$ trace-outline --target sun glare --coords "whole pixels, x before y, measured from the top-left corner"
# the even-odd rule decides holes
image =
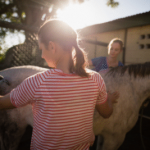
[[[94,11],[92,11],[92,7],[90,7],[88,3],[84,2],[83,4],[72,4],[72,3],[67,7],[63,10],[58,10],[57,13],[58,18],[66,22],[75,29],[79,29],[84,27],[88,25],[91,20],[92,16],[92,13],[90,13]]]

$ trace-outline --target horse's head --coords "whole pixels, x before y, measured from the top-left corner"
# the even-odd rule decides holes
[[[11,87],[10,86],[10,82],[2,76],[0,74],[0,95],[4,95],[8,93],[9,93]]]
[[[22,81],[30,76],[31,76],[39,72],[46,71],[47,69],[39,67],[33,66],[21,66],[17,67],[14,67],[10,68],[0,71],[0,95],[4,95],[8,93],[22,82]]]

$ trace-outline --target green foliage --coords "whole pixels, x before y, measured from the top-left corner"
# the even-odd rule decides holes
[[[108,0],[107,3],[107,5],[112,7],[113,8],[117,7],[119,4],[120,3],[113,1],[115,0]]]
[[[0,28],[0,37],[3,38],[5,37],[6,33],[6,29],[2,28]]]
[[[1,45],[2,45],[2,43],[4,43],[5,42],[3,38],[0,38],[0,62],[2,62],[5,59],[5,52],[6,52],[6,49],[4,50],[2,48]],[[5,52],[4,52],[5,51]]]
[[[5,54],[0,54],[0,63],[4,61],[5,59]]]

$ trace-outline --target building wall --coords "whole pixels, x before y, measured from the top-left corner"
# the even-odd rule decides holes
[[[144,63],[145,62],[150,61],[150,47],[148,47],[148,43],[150,46],[150,25],[146,25],[148,26],[137,27],[128,29],[127,36],[126,52],[125,59],[126,64],[140,63]]]
[[[145,26],[137,27],[127,29],[127,34],[125,55],[125,64],[142,63],[149,61],[150,61],[150,25]],[[86,38],[94,41],[98,41],[108,43],[114,38],[116,37],[121,38],[125,43],[125,29],[121,30],[119,30],[108,32],[97,34],[91,35],[86,37]],[[108,54],[107,55],[108,50],[107,47],[97,45],[86,43],[83,44],[85,50],[88,54],[88,59],[91,59],[97,57],[103,56],[107,56]],[[118,58],[118,60],[122,62],[123,60],[123,53],[121,53]]]

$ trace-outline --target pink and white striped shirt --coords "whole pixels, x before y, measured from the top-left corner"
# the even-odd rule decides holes
[[[101,76],[97,73],[93,71],[89,74],[91,74],[89,78],[83,77],[73,74],[67,74],[63,73],[61,69],[50,69],[50,70],[35,75],[25,80],[16,88],[11,92],[10,97],[12,104],[17,107],[23,106],[27,104],[32,104],[33,114],[34,119],[33,124],[33,129],[31,145],[31,149],[36,150],[73,150],[82,150],[89,149],[90,143],[94,142],[93,123],[93,116],[96,103],[101,104],[105,102],[107,98],[106,88],[103,80]]]

